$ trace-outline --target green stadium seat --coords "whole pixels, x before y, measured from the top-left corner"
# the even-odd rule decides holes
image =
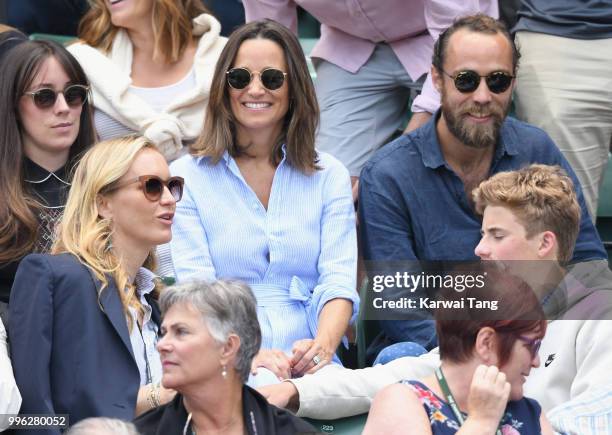
[[[344,418],[332,420],[324,420],[305,418],[304,419],[314,426],[317,430],[324,434],[345,435],[360,435],[363,431],[367,418],[367,413]]]
[[[310,57],[310,53],[318,40],[318,38],[304,38],[300,37],[299,40],[303,51],[306,57],[309,70],[312,79],[314,80],[316,77],[316,73]]]
[[[306,11],[298,7],[298,36],[308,38],[320,38],[320,25],[319,21]]]
[[[600,236],[608,253],[609,261],[612,269],[612,156],[609,156],[608,165],[599,194],[599,200],[596,226]]]
[[[34,33],[29,36],[29,40],[47,40],[54,41],[63,45],[67,45],[77,40],[77,36],[60,35],[52,34],[38,33]]]
[[[603,217],[612,217],[612,155],[609,155],[608,164],[607,169],[604,175],[604,179],[599,193],[599,203],[597,215]]]

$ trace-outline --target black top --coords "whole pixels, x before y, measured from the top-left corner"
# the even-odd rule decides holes
[[[318,433],[311,425],[288,411],[269,404],[263,396],[253,389],[245,385],[243,389],[243,415],[246,432],[250,435],[279,435],[312,434]],[[188,415],[183,403],[182,394],[177,394],[173,400],[167,404],[151,410],[135,419],[134,422],[141,435],[182,435],[187,421]],[[191,429],[186,432],[191,435]]]
[[[65,166],[54,172],[50,172],[26,158],[24,164],[24,180],[27,193],[41,204],[36,216],[39,223],[37,239],[33,252],[42,253],[49,252],[55,238],[55,227],[63,212],[70,184],[67,180],[67,171]],[[20,259],[14,261],[0,264],[0,301],[8,304],[10,292]]]
[[[18,1],[7,1],[6,7],[7,15],[7,24],[17,28],[28,34],[33,33],[46,33],[72,36],[77,34],[78,22],[89,8],[87,0],[20,0]]]

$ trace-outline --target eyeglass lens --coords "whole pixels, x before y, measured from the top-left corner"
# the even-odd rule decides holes
[[[175,178],[171,178],[166,184],[160,179],[156,178],[149,178],[145,183],[144,187],[147,198],[153,201],[156,201],[160,199],[163,193],[163,189],[165,185],[167,185],[170,192],[174,199],[178,202],[182,198],[183,190],[183,184],[180,179]]]
[[[462,71],[457,74],[454,79],[455,87],[461,92],[465,93],[474,92],[479,86],[481,77],[477,72],[468,70],[469,71]],[[504,72],[498,71],[485,76],[485,81],[490,91],[497,94],[504,92],[508,89],[511,84],[513,76]]]
[[[227,74],[228,82],[230,86],[236,89],[244,89],[251,83],[254,73],[251,73],[247,68],[234,68],[229,70]],[[280,70],[273,68],[267,68],[260,73],[260,79],[263,86],[269,90],[276,90],[283,86],[285,74]]]
[[[69,106],[74,107],[82,106],[87,99],[88,95],[87,88],[80,85],[71,85],[64,89],[61,93],[63,93],[65,101]],[[44,109],[52,107],[55,103],[60,92],[56,92],[55,90],[48,88],[44,88],[33,92],[34,102],[38,108]]]
[[[530,351],[532,358],[535,358],[537,356],[541,346],[542,340],[540,339],[531,339],[527,337],[521,336],[517,337],[525,343],[528,347]]]

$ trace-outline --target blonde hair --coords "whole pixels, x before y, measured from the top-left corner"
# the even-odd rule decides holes
[[[98,197],[109,191],[128,171],[139,152],[145,149],[157,150],[156,146],[149,140],[141,136],[133,135],[101,142],[95,145],[83,156],[76,169],[62,219],[58,226],[58,234],[52,250],[52,254],[69,253],[75,256],[92,271],[95,276],[102,284],[99,294],[108,286],[110,276],[115,282],[126,318],[131,319],[128,308],[133,307],[139,314],[143,310],[142,305],[136,295],[136,290],[111,247],[112,230],[109,220],[100,217],[98,209]],[[153,250],[142,265],[150,270],[155,268],[155,259]],[[132,321],[127,321],[131,332]]]
[[[173,63],[179,60],[193,37],[191,19],[208,12],[200,0],[153,0],[152,22],[154,37],[154,47],[153,60],[162,59],[167,63]],[[110,12],[104,0],[89,0],[90,8],[80,21],[78,31],[79,38],[89,45],[108,53],[111,49],[115,36],[120,29],[112,24]]]
[[[483,214],[486,207],[491,205],[505,207],[511,210],[525,228],[528,238],[544,231],[551,231],[555,234],[558,244],[558,258],[561,263],[565,263],[571,260],[579,229],[581,214],[581,209],[579,205],[572,180],[561,167],[538,164],[533,164],[517,171],[501,172],[482,182],[473,192],[476,210],[479,214]]]
[[[2,23],[0,23],[0,33],[11,31],[18,31],[19,33],[19,30],[11,26],[6,25]]]

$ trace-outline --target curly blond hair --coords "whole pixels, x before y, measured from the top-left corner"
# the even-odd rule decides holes
[[[492,205],[505,207],[511,210],[525,228],[528,238],[540,232],[551,231],[555,234],[558,244],[558,258],[561,263],[570,262],[579,230],[581,211],[577,198],[572,180],[561,167],[538,164],[533,164],[522,169],[508,172],[501,172],[484,181],[472,192],[477,212],[482,215],[486,207]]]

